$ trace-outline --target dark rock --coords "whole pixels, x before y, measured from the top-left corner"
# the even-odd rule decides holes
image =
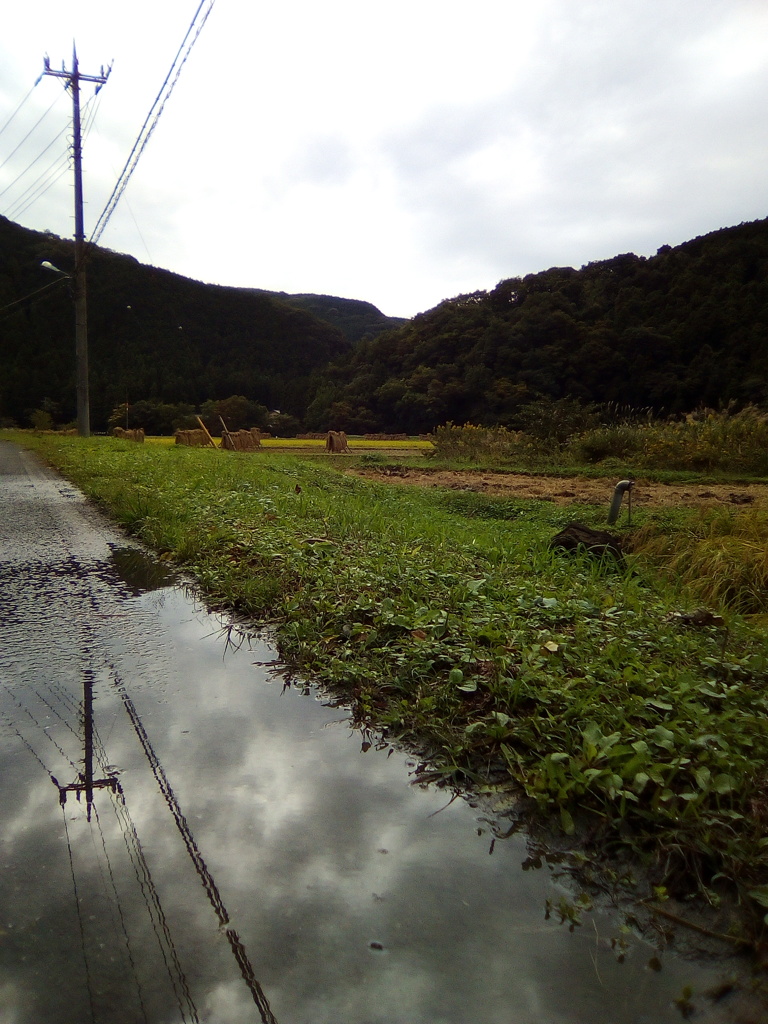
[[[594,529],[575,521],[567,526],[550,541],[550,547],[561,549],[571,552],[578,551],[585,551],[599,558],[608,556],[619,561],[623,561],[623,552],[620,538],[606,531]]]
[[[675,620],[686,626],[699,627],[715,626],[721,629],[725,625],[723,617],[707,608],[698,608],[689,612],[674,612],[669,615],[670,620]]]

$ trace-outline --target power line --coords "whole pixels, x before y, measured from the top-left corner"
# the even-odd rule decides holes
[[[34,160],[29,163],[26,168],[17,175],[0,193],[0,198],[4,195],[17,184],[61,137],[67,130],[66,125],[37,156]],[[61,152],[56,159],[57,163],[62,157]],[[68,160],[68,153],[66,155]]]
[[[82,954],[84,963],[86,984],[89,1002],[91,1021],[95,1022],[96,1018],[95,1011],[94,995],[89,962],[86,949],[85,932],[81,906],[81,902],[77,884],[72,847],[64,804],[61,804],[72,883],[79,927]]]
[[[16,220],[49,191],[61,178],[69,169],[69,164],[65,163],[56,173],[50,175],[47,181],[43,182],[40,186],[27,201],[18,200],[11,212],[6,214],[10,219]]]
[[[24,303],[38,295],[56,286],[69,279],[68,275],[65,277],[61,277],[40,288],[35,291],[0,308],[0,314],[4,313]]]
[[[0,688],[17,709],[34,727],[34,732],[15,723],[6,710],[0,710],[0,720],[14,732],[57,789],[63,818],[71,883],[75,901],[80,952],[85,973],[88,1008],[83,1017],[94,1022],[100,1018],[98,1000],[103,994],[96,969],[99,953],[95,943],[85,906],[91,895],[91,878],[84,873],[83,846],[76,843],[65,808],[67,792],[88,792],[88,779],[95,788],[108,788],[112,796],[111,805],[141,890],[179,1008],[179,1024],[195,1024],[199,1018],[167,921],[122,790],[117,779],[117,770],[106,764],[107,756],[94,719],[93,689],[98,677],[92,654],[97,644],[92,626],[84,621],[78,644],[90,663],[83,669],[83,698],[80,703],[58,680],[20,680],[15,687],[8,681],[0,681]],[[87,815],[95,862],[108,903],[115,940],[114,951],[121,940],[129,967],[126,977],[132,979],[138,1006],[137,1018],[147,1023],[149,1018],[129,928],[130,920],[124,909],[105,831],[94,802],[95,825],[91,819],[90,802]],[[41,756],[22,732],[19,726],[33,738],[44,737],[69,764],[79,782],[71,786],[62,786]],[[73,740],[80,744],[80,738],[72,717],[77,715],[83,731],[85,756],[80,767],[64,748]],[[94,777],[89,762],[94,756],[107,781],[115,784],[104,787]],[[50,722],[51,715],[58,721],[53,725],[66,731],[62,746],[57,740]],[[99,607],[91,586],[86,584],[94,610]],[[151,893],[151,905],[147,899],[147,888]]]
[[[38,120],[11,152],[0,165],[0,171],[28,139],[47,116],[60,99],[60,94],[54,100],[45,112],[41,116]]]
[[[110,858],[107,849],[106,841],[97,809],[94,804],[94,813],[102,845],[103,853],[108,872],[115,905],[119,916],[120,926],[132,975],[135,983],[138,1000],[144,1024],[150,1024],[146,1009],[142,987],[134,957],[127,925]],[[102,880],[106,891],[107,887],[102,872]]]
[[[41,80],[41,77],[38,78],[32,87],[13,112],[2,127],[0,127],[0,137],[15,118],[31,95],[35,88]]]
[[[166,104],[179,78],[182,69],[213,8],[215,0],[201,0],[163,83],[147,116],[110,197],[96,224],[89,241],[95,244],[101,236],[119,200],[122,195],[155,128]],[[209,6],[195,29],[199,14],[207,1]],[[182,52],[193,32],[195,32],[182,58]]]
[[[30,719],[37,732],[42,734],[56,749],[64,760],[68,762],[74,772],[78,774],[78,767],[57,741],[41,724],[27,707],[23,705],[16,695],[6,683],[5,690],[19,711]],[[42,760],[29,744],[25,741],[18,730],[14,726],[14,729],[28,748],[43,766],[58,788],[58,783],[49,768],[43,764]]]
[[[71,165],[71,148],[68,144],[65,153],[60,153],[48,167],[15,199],[2,211],[3,215],[16,220],[55,185]],[[66,125],[48,144],[0,193],[1,198],[23,179],[40,160],[44,155],[69,129]],[[88,118],[83,130],[83,137],[87,138],[93,126],[100,102],[100,98],[94,103],[95,97],[91,97],[85,105],[84,111],[88,111]]]
[[[67,155],[59,154],[41,173],[3,212],[10,219],[16,219],[52,187],[69,168],[69,160]]]
[[[175,996],[183,1024],[189,1019],[194,1024],[198,1024],[199,1016],[176,947],[170,927],[141,844],[136,825],[131,816],[123,789],[118,780],[112,795],[111,806],[127,852],[169,980]],[[116,771],[108,762],[107,755],[94,721],[94,749],[100,769],[104,775],[114,775]],[[105,850],[121,921],[123,917],[110,863]],[[132,967],[133,961],[129,939],[124,925],[124,935]],[[94,813],[103,839],[103,834],[97,808],[94,803]],[[140,984],[136,975],[139,999],[143,1007]]]
[[[158,945],[183,1022],[187,1020],[186,1006],[193,1024],[199,1024],[198,1012],[190,991],[187,979],[179,959],[173,937],[134,822],[130,815],[123,790],[119,785],[112,806],[123,835],[123,839]]]

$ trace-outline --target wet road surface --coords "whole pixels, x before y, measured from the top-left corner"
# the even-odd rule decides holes
[[[689,984],[696,998],[718,978],[719,964],[697,964],[658,950],[622,929],[618,917],[596,909],[572,932],[545,908],[577,897],[554,865],[532,866],[524,835],[497,841],[480,811],[440,790],[411,785],[408,757],[351,729],[344,709],[329,707],[310,687],[287,687],[269,641],[239,632],[206,611],[190,591],[90,507],[78,490],[8,443],[0,447],[0,1022],[66,1024],[89,1021],[328,1024],[661,1024],[682,1019],[672,1000]]]

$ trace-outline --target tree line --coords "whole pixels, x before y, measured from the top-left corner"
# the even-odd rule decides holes
[[[183,404],[198,409],[232,395],[287,416],[307,431],[337,429],[349,432],[427,432],[448,421],[522,428],[537,403],[609,404],[672,415],[703,406],[768,406],[768,219],[719,230],[646,258],[627,253],[577,269],[564,267],[501,281],[492,289],[454,297],[402,324],[387,318],[368,303],[325,296],[293,296],[200,284],[107,250],[93,249],[88,267],[92,413],[95,429],[105,429],[113,409],[126,403]],[[44,290],[42,259],[70,270],[73,245],[50,234],[31,232],[0,217],[0,420],[29,423],[30,411],[48,407],[59,421],[74,417],[74,350],[71,301],[65,284]]]
[[[335,364],[326,372],[305,415],[310,429],[327,420],[350,432],[374,429],[421,432],[448,421],[522,427],[533,403],[573,401],[646,409],[657,414],[677,414],[702,406],[768,406],[768,221],[762,220],[711,233],[674,248],[663,246],[654,257],[644,258],[628,253],[578,269],[564,267],[501,281],[495,288],[451,298],[399,328],[360,344],[349,359]]]
[[[332,361],[350,352],[351,344],[339,326],[265,292],[202,284],[103,249],[92,248],[87,263],[91,420],[95,430],[105,430],[112,411],[123,403],[186,404],[198,409],[206,402],[240,395],[262,406],[301,419],[316,389],[315,377]],[[32,232],[0,217],[0,421],[27,425],[34,410],[45,409],[59,423],[75,417],[74,319],[70,284],[74,257],[73,244],[48,233]],[[65,272],[58,276],[41,266],[45,260]]]

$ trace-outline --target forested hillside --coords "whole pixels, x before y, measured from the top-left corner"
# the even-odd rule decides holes
[[[396,321],[364,301],[204,285],[105,250],[93,249],[88,267],[92,424],[102,430],[112,409],[127,400],[201,404],[237,395],[297,418],[309,430],[424,432],[448,421],[519,426],[521,409],[538,398],[574,398],[585,403],[615,403],[670,414],[723,403],[768,405],[768,220],[717,231],[674,248],[664,245],[652,259],[626,254],[576,269],[562,267],[500,282],[495,288],[453,298],[393,329],[382,330]],[[31,409],[52,408],[58,423],[74,417],[74,317],[67,283],[41,268],[43,259],[71,272],[74,246],[54,235],[31,232],[0,217],[0,418],[26,424]]]
[[[561,268],[503,281],[494,288],[448,300],[405,325],[357,347],[351,360],[333,370],[307,412],[309,427],[331,422],[341,429],[426,431],[445,421],[515,425],[519,407],[540,396],[653,408],[654,412],[674,413],[723,402],[768,404],[768,220],[717,231],[674,248],[663,246],[656,256],[648,259],[626,254],[577,269]]]
[[[349,341],[356,342],[367,336],[375,337],[385,330],[400,327],[408,321],[404,318],[388,317],[370,302],[316,294],[291,294],[283,292],[261,292],[272,296],[282,302],[307,311],[321,319],[339,328]]]
[[[88,305],[92,426],[104,430],[112,408],[125,401],[150,400],[198,405],[209,399],[221,399],[236,394],[301,418],[313,392],[313,375],[350,349],[341,329],[266,293],[201,284],[105,250],[92,249],[88,263]],[[0,217],[0,418],[26,424],[30,410],[44,406],[62,423],[75,417],[74,314],[67,280],[40,266],[45,259],[67,273],[73,269],[73,244],[50,234],[32,232]]]

